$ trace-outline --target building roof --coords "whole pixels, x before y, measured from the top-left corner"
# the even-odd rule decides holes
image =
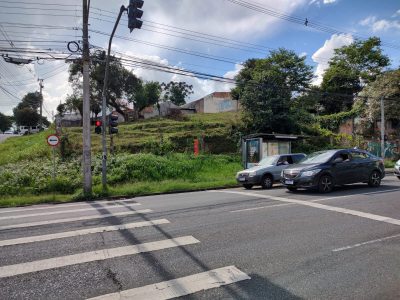
[[[256,134],[251,134],[243,137],[243,139],[262,138],[266,140],[274,140],[291,141],[305,138],[305,136],[293,135],[282,134],[276,133],[271,134],[263,133],[254,133]]]

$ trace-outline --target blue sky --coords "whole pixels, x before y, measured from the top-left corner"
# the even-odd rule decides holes
[[[398,0],[373,1],[347,0],[245,0],[252,5],[256,5],[271,13],[267,14],[245,8],[233,3],[229,0],[145,0],[143,30],[135,30],[131,35],[126,25],[126,14],[122,19],[117,35],[138,41],[128,41],[118,38],[114,39],[113,48],[115,55],[128,55],[167,65],[220,76],[233,77],[240,68],[240,63],[250,58],[267,56],[269,50],[281,47],[293,50],[300,55],[306,55],[307,62],[315,68],[315,83],[318,83],[335,48],[351,43],[356,36],[364,37],[377,36],[381,38],[384,45],[383,49],[392,61],[392,68],[398,68],[400,63],[400,4]],[[80,39],[81,32],[71,28],[81,26],[81,0],[72,0],[62,6],[56,0],[36,0],[30,6],[22,1],[0,1],[0,30],[0,48],[10,48],[10,44],[3,35],[4,31],[16,47],[50,48],[60,51],[67,51],[65,42]],[[45,61],[32,64],[28,67],[20,67],[0,62],[0,85],[14,96],[0,91],[0,111],[9,114],[24,94],[38,89],[37,78],[45,78],[44,85],[45,114],[50,115],[71,90],[67,81],[67,65],[62,61]],[[106,48],[107,37],[92,31],[110,33],[121,4],[127,4],[128,0],[120,1],[92,0],[90,27],[91,44]],[[215,91],[228,90],[233,86],[208,80],[192,78],[149,70],[134,68],[133,72],[145,80],[166,81],[187,81],[194,86],[194,93],[189,100],[193,100]],[[246,47],[246,51],[230,48],[227,39],[215,45],[214,37],[206,36],[205,43],[192,40],[198,32],[228,39],[241,47]],[[148,45],[150,43],[219,57],[229,63],[199,57]],[[329,32],[322,32],[303,24],[292,23],[269,14],[282,14],[288,18],[305,21],[327,27]],[[51,30],[44,28],[18,27],[9,23],[15,23],[66,26],[70,29]],[[185,33],[186,39],[182,38],[182,29],[191,31]],[[332,34],[333,29],[346,34]],[[67,16],[51,16],[51,14],[59,14]],[[250,50],[248,43],[254,44]],[[244,42],[239,45],[233,41]]]

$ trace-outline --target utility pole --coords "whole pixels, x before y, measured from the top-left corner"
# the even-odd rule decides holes
[[[90,92],[89,71],[90,57],[89,48],[88,29],[89,7],[88,0],[83,0],[83,55],[82,59],[83,63],[83,127],[83,185],[84,196],[90,196],[92,192],[92,184],[91,161],[91,152],[90,109]]]
[[[385,159],[385,122],[384,105],[384,97],[382,96],[380,100],[381,116],[381,151],[381,155],[382,159]]]
[[[43,121],[42,117],[43,113],[43,98],[42,89],[44,88],[43,83],[43,79],[38,79],[39,83],[40,90],[39,95],[40,93],[40,119],[39,121],[40,131],[43,127]]]

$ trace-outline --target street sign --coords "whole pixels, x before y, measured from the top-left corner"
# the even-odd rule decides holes
[[[50,135],[47,137],[47,141],[48,145],[54,147],[58,145],[59,143],[59,137],[56,135]]]

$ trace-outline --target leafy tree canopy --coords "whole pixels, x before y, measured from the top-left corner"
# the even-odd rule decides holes
[[[321,86],[321,89],[324,93],[320,100],[326,114],[336,113],[344,110],[348,110],[352,107],[354,96],[361,91],[364,86],[374,81],[384,70],[389,65],[390,61],[388,57],[382,53],[380,38],[372,37],[364,41],[357,40],[350,45],[335,49],[335,53],[332,59],[330,60],[328,69],[325,72]]]
[[[11,117],[5,115],[0,112],[0,131],[4,132],[5,131],[9,129],[12,125],[12,122]]]
[[[313,76],[312,67],[305,64],[305,57],[299,57],[295,52],[282,48],[275,51],[271,51],[270,55],[264,59],[251,59],[244,63],[244,67],[236,77],[236,88],[232,89],[232,94],[235,99],[239,99],[245,112],[245,122],[249,131],[254,132],[265,132],[294,133],[299,131],[300,127],[298,118],[299,116],[292,106],[294,99],[299,96],[299,92],[309,87]]]
[[[164,100],[165,101],[169,100],[170,101],[174,104],[178,106],[184,105],[186,102],[186,98],[191,94],[193,94],[193,86],[188,84],[185,82],[176,82],[172,81],[168,83],[162,83],[161,86],[164,93],[163,101]]]
[[[363,102],[365,109],[364,114],[367,119],[372,122],[376,121],[380,119],[380,99],[383,97],[388,99],[384,100],[385,118],[400,121],[400,70],[396,70],[394,71],[388,71],[377,77],[377,80],[366,86],[360,94],[361,97],[357,100]]]

